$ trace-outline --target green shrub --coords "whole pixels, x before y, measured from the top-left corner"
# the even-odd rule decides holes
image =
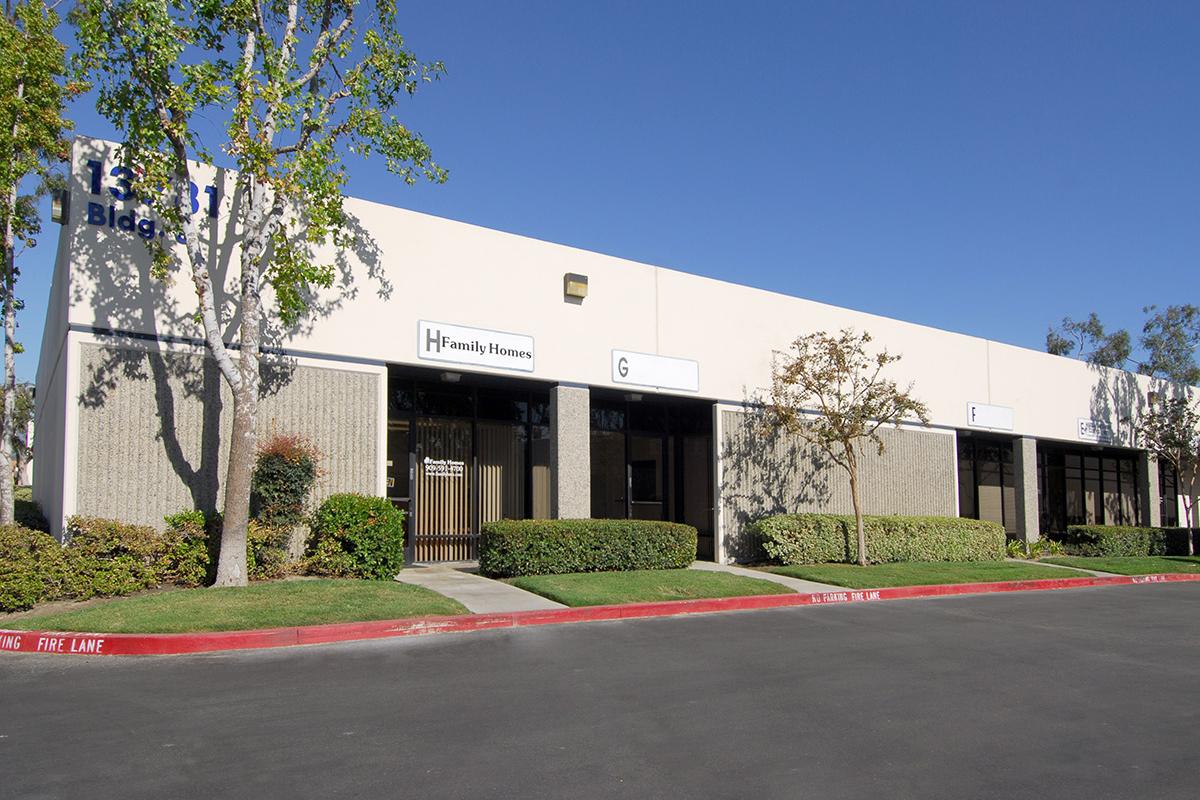
[[[1187,555],[1187,529],[1177,528],[1157,528],[1126,526],[1088,525],[1072,525],[1063,533],[1050,533],[1048,537],[1060,542],[1068,554],[1078,556],[1122,557],[1132,556]]]
[[[289,566],[286,545],[289,534],[287,529],[269,526],[255,520],[251,520],[247,532],[247,575],[252,580],[267,580],[280,578],[287,574]]]
[[[60,543],[47,533],[18,526],[0,526],[0,613],[25,610],[39,603],[62,598],[67,595],[69,588],[66,560]]]
[[[307,551],[309,569],[318,574],[332,574],[331,569],[348,570],[348,576],[369,579],[390,580],[402,569],[404,562],[404,513],[385,498],[352,494],[336,494],[325,500],[313,517]]]
[[[67,520],[65,553],[68,563],[72,596],[82,599],[94,596],[117,596],[131,593],[159,584],[166,555],[166,540],[151,527],[127,524],[114,520],[74,515]]]
[[[1045,556],[1056,556],[1065,554],[1065,550],[1059,542],[1046,538],[1041,538],[1031,543],[1018,539],[1010,540],[1007,545],[1007,553],[1009,558],[1022,559],[1039,559]]]
[[[355,573],[355,563],[344,549],[338,540],[331,538],[325,538],[316,542],[304,563],[305,570],[308,574],[339,578],[352,577]]]
[[[23,527],[48,533],[50,529],[49,524],[43,513],[39,504],[33,500],[31,486],[20,486],[15,488],[14,497],[14,512],[16,524]]]
[[[255,518],[271,527],[290,528],[302,523],[305,516],[305,506],[317,474],[318,450],[305,438],[295,435],[275,435],[259,448],[252,478],[252,513]]]
[[[696,558],[697,531],[693,527],[677,523],[636,520],[572,519],[568,520],[505,520],[486,523],[482,528],[480,540],[480,571],[484,576],[499,577],[587,572],[685,568]]]
[[[165,517],[166,529],[163,534],[164,544],[163,560],[160,564],[160,574],[163,581],[186,587],[194,587],[210,584],[215,577],[216,554],[215,547],[218,538],[210,535],[210,523],[203,511],[189,510]]]
[[[1006,556],[1005,531],[998,523],[957,517],[868,516],[864,520],[869,560],[875,563],[921,561],[1001,561]],[[807,514],[772,515],[751,525],[751,533],[760,538],[763,548],[772,559],[787,565],[857,561],[858,553],[855,517],[848,515]]]

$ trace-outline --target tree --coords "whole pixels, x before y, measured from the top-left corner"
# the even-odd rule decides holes
[[[21,304],[15,293],[19,252],[34,245],[41,228],[36,201],[54,183],[53,168],[66,157],[69,148],[64,136],[71,125],[62,117],[66,101],[80,89],[66,80],[66,51],[53,34],[60,21],[53,7],[40,2],[6,0],[0,27],[0,243],[4,252],[0,283],[0,312],[3,318],[3,405],[0,414],[0,477],[0,496],[0,526],[15,523],[13,480],[17,458],[13,448],[17,394],[14,356],[21,349],[16,340],[16,316]],[[32,191],[23,195],[21,191],[32,183]]]
[[[1160,312],[1156,305],[1144,306],[1143,311],[1147,316],[1138,342],[1145,357],[1134,359],[1132,337],[1127,330],[1106,331],[1097,314],[1092,312],[1086,320],[1078,321],[1066,316],[1058,329],[1052,327],[1047,331],[1046,350],[1051,354],[1078,357],[1095,366],[1134,370],[1144,375],[1189,385],[1200,384],[1200,366],[1196,364],[1195,354],[1200,342],[1200,307],[1186,304],[1169,306]]]
[[[429,146],[391,113],[401,100],[444,72],[441,62],[423,63],[403,45],[393,0],[360,3],[354,0],[237,0],[228,4],[209,0],[82,0],[74,16],[83,62],[97,73],[98,108],[123,134],[122,154],[138,199],[148,204],[174,235],[149,242],[157,275],[186,270],[194,287],[205,346],[233,393],[232,432],[224,491],[224,520],[216,585],[245,585],[246,532],[257,439],[256,424],[264,327],[273,311],[285,326],[304,317],[312,293],[333,284],[336,254],[353,245],[352,224],[343,206],[344,152],[382,156],[386,169],[411,185],[419,175],[439,183],[447,173],[433,162]],[[192,158],[213,162],[211,152],[202,145],[194,122],[216,114],[227,120],[221,149],[237,170],[235,220],[241,239],[235,297],[219,297],[208,268],[200,221],[191,209]],[[237,322],[237,353],[226,341],[226,307]],[[270,287],[275,305],[264,307],[263,291]]]
[[[868,557],[859,486],[859,460],[869,442],[881,457],[886,450],[878,430],[885,425],[898,425],[911,416],[928,425],[928,407],[911,395],[912,383],[902,391],[892,379],[883,376],[884,369],[902,358],[885,349],[873,354],[867,353],[872,337],[868,332],[856,333],[848,327],[835,336],[820,330],[792,341],[789,352],[775,354],[768,416],[775,426],[797,435],[818,448],[848,475],[856,523],[859,565],[867,565]]]
[[[1193,507],[1200,479],[1200,415],[1190,397],[1161,397],[1154,396],[1150,407],[1139,419],[1135,427],[1140,442],[1160,464],[1165,462],[1174,468],[1184,497],[1185,527],[1193,528]],[[1194,555],[1194,545],[1190,533],[1188,539],[1188,555]]]
[[[15,385],[15,394],[11,443],[14,456],[12,467],[14,476],[14,481],[18,481],[26,466],[33,457],[32,444],[28,437],[29,427],[34,418],[35,405],[34,400],[34,386],[28,382]]]

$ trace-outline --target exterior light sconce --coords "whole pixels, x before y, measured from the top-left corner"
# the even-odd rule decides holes
[[[569,273],[564,274],[564,296],[567,302],[582,303],[583,299],[587,297],[588,291],[588,277],[584,275]]]
[[[440,376],[441,381],[448,383],[458,383],[461,378],[461,373],[447,371],[441,373]]]
[[[68,190],[57,190],[52,193],[51,206],[51,215],[52,221],[60,224],[64,224],[68,221],[70,204],[70,194]]]

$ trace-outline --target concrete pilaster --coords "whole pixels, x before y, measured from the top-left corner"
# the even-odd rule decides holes
[[[556,518],[588,518],[591,512],[590,473],[590,396],[587,386],[560,384],[550,389],[550,417],[551,517]]]
[[[1159,473],[1158,462],[1145,450],[1138,453],[1137,466],[1137,483],[1140,524],[1144,526],[1161,527],[1161,506],[1159,488]]]
[[[1037,464],[1036,439],[1031,437],[1019,437],[1013,443],[1013,465],[1017,535],[1026,542],[1038,541],[1040,528],[1038,501]]]

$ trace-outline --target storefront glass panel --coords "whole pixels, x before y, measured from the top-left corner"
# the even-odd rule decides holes
[[[1084,448],[1048,443],[1038,443],[1039,502],[1042,533],[1063,532],[1068,526],[1081,524],[1142,525],[1137,490],[1136,456],[1132,453],[1113,448]]]
[[[593,518],[627,518],[684,522],[697,528],[699,558],[713,557],[712,406],[706,402],[682,399],[623,396],[600,391],[591,393],[591,511]]]
[[[457,380],[437,382],[419,377],[428,373],[403,374],[396,368],[389,377],[387,462],[388,498],[409,512],[407,524],[409,557],[420,562],[477,559],[479,526],[498,519],[545,518],[550,516],[550,491],[548,391],[497,380],[477,378],[478,386],[461,384]]]

